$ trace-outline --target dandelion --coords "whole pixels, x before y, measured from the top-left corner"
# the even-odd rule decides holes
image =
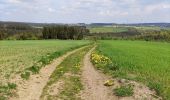
[[[92,53],[91,55],[91,59],[94,64],[107,64],[111,63],[111,60],[107,57],[103,55],[100,55],[96,53]]]

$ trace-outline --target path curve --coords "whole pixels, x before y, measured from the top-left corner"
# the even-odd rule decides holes
[[[17,85],[17,93],[18,97],[10,98],[10,100],[39,100],[40,97],[44,87],[47,83],[49,78],[50,77],[52,73],[55,69],[65,58],[74,53],[88,46],[83,46],[85,47],[82,47],[78,49],[68,52],[64,55],[60,57],[55,60],[50,64],[46,66],[41,69],[39,74],[33,75],[32,74],[29,80],[24,80],[24,82],[21,78],[17,78],[16,77],[15,82]]]
[[[94,67],[92,63],[91,64],[90,56],[92,52],[96,47],[94,47],[85,55],[83,63],[84,63],[84,67],[82,69],[82,78],[83,84],[85,88],[86,89],[82,91],[81,96],[83,100],[118,100],[118,98],[117,97],[113,95],[113,91],[111,90],[110,89],[110,88],[103,85],[105,80],[109,79],[102,73],[99,73]]]

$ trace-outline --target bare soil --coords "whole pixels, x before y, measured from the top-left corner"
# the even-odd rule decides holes
[[[81,49],[86,48],[84,47],[77,49],[73,51],[69,52],[53,61],[52,63],[46,66],[41,69],[39,74],[31,75],[30,79],[28,80],[24,80],[19,77],[21,76],[18,76],[13,80],[12,81],[17,84],[17,95],[19,96],[15,97],[9,99],[12,100],[39,100],[40,97],[44,87],[47,83],[49,78],[50,77],[52,73],[59,64],[68,56],[76,52]]]
[[[103,74],[98,72],[94,67],[90,61],[90,56],[92,52],[95,48],[95,47],[92,49],[85,55],[84,60],[84,66],[82,70],[82,79],[84,87],[85,88],[83,92],[82,90],[82,96],[81,96],[83,100],[118,100],[118,97],[114,96],[112,90],[110,88],[103,85],[106,80],[110,78],[107,77]]]

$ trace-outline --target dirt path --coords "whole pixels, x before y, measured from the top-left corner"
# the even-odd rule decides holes
[[[109,79],[103,74],[98,72],[94,67],[90,61],[90,55],[95,48],[95,47],[92,49],[85,55],[84,60],[84,66],[82,70],[83,70],[82,73],[82,78],[83,84],[85,88],[85,90],[81,92],[82,96],[81,96],[83,100],[118,100],[118,98],[111,93],[113,93],[112,90],[111,90],[107,87],[103,85],[105,80]]]
[[[57,66],[68,56],[76,52],[81,49],[86,48],[84,47],[77,49],[73,51],[69,52],[53,61],[52,63],[48,65],[41,69],[39,74],[33,75],[31,75],[30,79],[26,81],[24,81],[20,78],[17,78],[14,80],[17,85],[17,93],[18,97],[12,98],[9,99],[12,100],[39,100],[40,97],[44,87],[47,83],[50,76],[55,69],[56,67]]]
[[[105,81],[112,78],[107,76],[95,69],[92,63],[91,64],[90,56],[95,47],[93,47],[85,56],[83,61],[82,76],[82,81],[85,88],[84,89],[80,94],[81,98],[84,100],[144,100],[144,98],[147,100],[159,100],[152,97],[153,94],[156,94],[147,88],[147,87],[137,83],[130,81],[129,82],[133,83],[134,87],[134,95],[129,97],[118,97],[113,94],[113,88],[114,88],[120,85],[119,80],[115,79],[114,86],[112,87],[107,87],[103,85]],[[31,75],[30,79],[26,81],[23,81],[20,77],[15,79],[14,80],[14,81],[17,85],[17,91],[18,97],[12,98],[9,99],[12,100],[40,100],[40,97],[44,87],[47,83],[52,73],[55,69],[65,58],[74,53],[86,47],[87,46],[80,48],[73,51],[69,52],[53,61],[52,63],[48,65],[41,69],[39,74],[33,75]],[[60,84],[59,87],[61,87]],[[57,91],[58,87],[56,90]]]
[[[107,80],[111,79],[113,78],[109,77],[95,69],[92,63],[91,64],[90,56],[92,52],[95,48],[94,46],[86,55],[85,55],[83,63],[84,63],[84,65],[82,69],[82,78],[83,84],[85,88],[81,93],[81,98],[84,100],[163,100],[159,97],[157,97],[155,91],[150,90],[148,87],[142,84],[138,83],[134,81],[130,81],[130,80],[124,83],[120,83],[120,79],[114,79],[114,86],[110,87],[108,87],[104,86],[104,82]],[[114,89],[121,86],[126,84],[132,84],[134,87],[134,94],[132,96],[126,97],[118,97],[114,95],[113,89]]]

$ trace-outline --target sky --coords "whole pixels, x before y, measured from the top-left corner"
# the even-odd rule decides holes
[[[0,21],[11,21],[28,22],[49,23],[139,23],[160,22],[170,22],[170,0],[0,0]]]

